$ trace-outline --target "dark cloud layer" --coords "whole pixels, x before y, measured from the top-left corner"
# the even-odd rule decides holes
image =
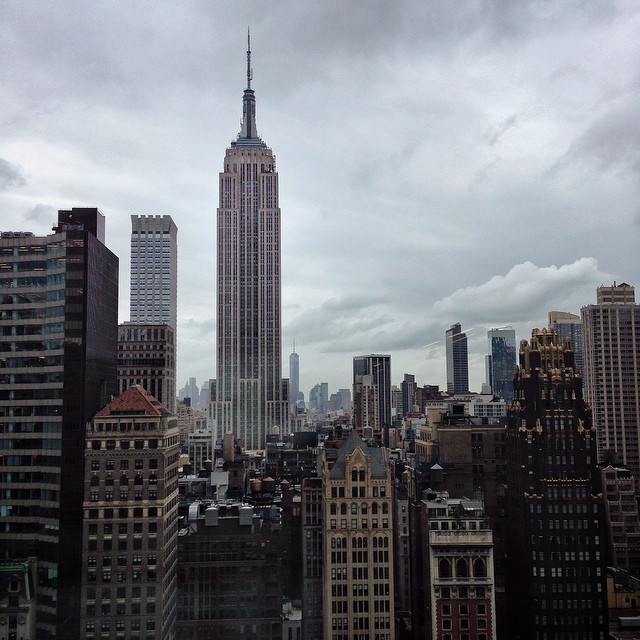
[[[215,217],[218,175],[226,147],[238,131],[245,78],[246,28],[251,25],[258,128],[277,156],[283,223],[283,360],[294,340],[301,359],[301,389],[329,380],[331,389],[348,386],[353,354],[389,351],[397,381],[405,371],[415,373],[420,383],[444,383],[443,332],[455,321],[469,329],[473,386],[480,387],[487,328],[511,324],[522,339],[554,308],[575,312],[595,298],[595,288],[616,278],[640,285],[638,203],[640,71],[640,8],[628,2],[450,2],[330,0],[320,3],[238,1],[233,3],[136,1],[127,12],[116,2],[38,1],[1,6],[0,198],[3,226],[49,233],[56,208],[98,205],[107,217],[107,243],[121,259],[121,320],[128,317],[129,214],[172,214],[179,228],[179,383],[193,375],[201,381],[215,374]]]

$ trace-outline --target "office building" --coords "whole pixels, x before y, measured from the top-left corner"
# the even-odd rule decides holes
[[[177,420],[160,402],[139,386],[131,386],[96,414],[87,432],[84,471],[84,494],[82,593],[80,612],[82,638],[114,638],[171,640],[175,637],[177,566],[177,521],[179,444]]]
[[[294,345],[293,350],[289,357],[289,408],[292,415],[296,415],[298,412],[298,394],[300,390],[299,387],[299,356],[295,350],[295,342]]]
[[[172,413],[176,413],[176,348],[175,331],[169,324],[137,324],[125,323],[118,326],[118,392],[122,393],[133,384],[141,385],[167,408]]]
[[[363,384],[364,376],[370,376],[370,381],[366,383],[374,386],[377,391],[377,416],[379,428],[383,430],[391,426],[392,422],[392,396],[391,373],[391,355],[372,354],[353,357],[354,415],[358,410],[355,386],[359,384]]]
[[[223,439],[225,433],[230,432],[248,449],[260,449],[274,426],[287,430],[289,413],[287,386],[282,379],[281,352],[281,253],[278,178],[273,152],[257,134],[254,91],[251,87],[252,73],[249,47],[247,54],[247,85],[243,97],[243,115],[241,131],[226,151],[223,170],[220,174],[217,218],[217,375],[211,411],[216,441]]]
[[[487,331],[489,352],[487,359],[487,382],[494,396],[498,396],[509,402],[513,396],[513,373],[516,366],[516,343],[515,330],[508,328],[500,328]]]
[[[636,578],[640,578],[640,519],[638,505],[635,494],[634,478],[628,469],[610,465],[600,468],[602,477],[603,489],[605,500],[606,522],[609,554],[608,559],[608,565],[625,571]]]
[[[132,215],[130,299],[130,322],[136,324],[167,324],[175,331],[177,327],[177,228],[170,215]]]
[[[327,413],[329,409],[328,383],[322,382],[315,385],[309,392],[309,411],[321,416]]]
[[[3,516],[0,534],[0,560],[32,564],[36,607],[36,636],[40,639],[79,639],[83,482],[83,459],[86,425],[116,392],[118,274],[118,259],[105,245],[105,218],[96,208],[75,208],[58,212],[58,222],[51,235],[39,237],[27,232],[3,232],[0,242],[0,420],[2,469],[0,473],[0,507]],[[15,630],[6,628],[7,637]]]
[[[466,498],[454,499],[445,494],[430,492],[420,504],[424,522],[425,546],[427,550],[427,568],[424,589],[429,598],[431,637],[454,640],[465,640],[472,637],[478,640],[495,640],[497,636],[493,544],[493,536],[481,502]]]
[[[337,452],[337,457],[331,460],[325,449],[322,464],[323,490],[323,558],[324,578],[323,582],[324,640],[391,640],[395,639],[394,581],[391,476],[386,449],[368,446],[355,431],[351,431],[347,439]]]
[[[415,380],[415,375],[411,374],[404,374],[403,380],[400,385],[402,401],[401,409],[400,416],[405,416],[414,411],[415,399],[417,387]]]
[[[558,333],[561,344],[569,337],[574,353],[575,365],[584,373],[583,340],[582,321],[580,316],[569,312],[551,311],[548,314],[548,328],[555,329]]]
[[[521,341],[519,356],[520,363],[514,378],[514,399],[509,411],[506,442],[507,464],[507,587],[508,609],[512,617],[508,638],[570,640],[604,639],[608,637],[608,616],[606,592],[606,558],[604,509],[599,471],[596,462],[596,431],[589,406],[583,398],[581,373],[575,366],[570,345],[560,343],[556,331],[535,329],[529,342]]]
[[[597,427],[599,460],[604,463],[614,462],[628,467],[634,476],[637,484],[640,480],[640,394],[638,390],[640,381],[640,305],[635,302],[634,287],[625,283],[617,284],[597,288],[596,303],[582,307],[584,358],[585,396],[592,408],[594,423]]]
[[[468,353],[467,338],[466,333],[462,332],[460,323],[456,323],[450,327],[446,332],[446,361],[447,393],[451,395],[462,394],[469,393]]]
[[[279,522],[272,522],[266,509],[259,516],[251,505],[228,500],[221,502],[194,502],[189,506],[188,516],[178,536],[178,618],[176,639],[181,640],[240,640],[250,638],[256,640],[282,640],[282,586],[280,573],[282,547],[279,543]]]

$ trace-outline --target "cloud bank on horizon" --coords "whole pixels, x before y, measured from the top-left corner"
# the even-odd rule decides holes
[[[120,258],[121,320],[128,319],[130,214],[171,214],[179,229],[178,386],[192,376],[200,382],[215,375],[215,219],[218,176],[226,148],[239,129],[245,74],[246,27],[251,25],[258,128],[277,156],[282,214],[283,376],[294,338],[300,358],[301,390],[327,380],[331,391],[350,386],[352,355],[377,352],[391,353],[394,382],[413,372],[419,384],[445,384],[444,331],[456,321],[469,331],[471,385],[478,391],[483,380],[487,329],[510,324],[520,340],[545,323],[548,310],[573,311],[595,300],[595,287],[617,280],[640,286],[637,249],[640,232],[640,84],[640,5],[622,2],[513,3],[374,2],[366,8],[354,1],[256,3],[138,2],[138,11],[122,12],[115,3],[69,1],[4,4],[2,8],[0,134],[0,203],[3,229],[49,233],[58,207],[98,206],[107,216],[107,244]]]

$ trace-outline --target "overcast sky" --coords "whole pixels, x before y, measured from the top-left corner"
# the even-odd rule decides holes
[[[283,375],[288,375],[288,355],[295,337],[304,396],[316,382],[328,381],[330,392],[350,386],[353,355],[391,353],[394,384],[412,372],[419,384],[445,384],[444,333],[456,321],[469,333],[471,387],[478,391],[483,380],[488,328],[511,325],[520,339],[546,324],[548,310],[578,311],[594,301],[596,286],[625,281],[640,289],[640,2],[417,1],[139,2],[0,1],[0,229],[49,233],[59,207],[98,206],[107,218],[107,244],[120,258],[120,320],[128,320],[130,214],[170,214],[179,228],[178,388],[192,375],[201,381],[215,376],[215,224],[219,178],[226,148],[239,130],[246,75],[246,30],[251,27],[258,130],[277,157],[282,212]]]

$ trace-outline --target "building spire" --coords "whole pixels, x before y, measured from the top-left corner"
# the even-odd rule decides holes
[[[235,144],[246,145],[264,145],[257,133],[256,120],[255,118],[256,108],[254,91],[251,87],[251,82],[253,78],[253,74],[251,66],[251,50],[250,31],[248,28],[247,39],[247,85],[243,95],[243,116],[240,133]]]
[[[247,47],[247,89],[251,89],[252,72],[251,65],[251,50],[250,33],[250,29],[248,26],[248,36],[247,40],[248,44]]]

